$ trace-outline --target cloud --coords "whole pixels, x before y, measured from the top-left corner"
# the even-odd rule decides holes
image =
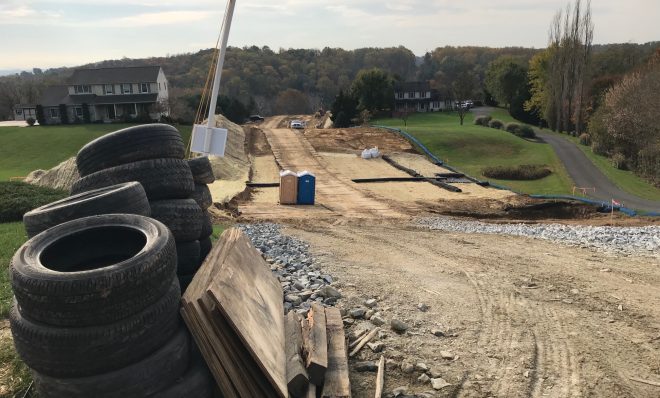
[[[105,27],[133,27],[138,28],[150,26],[179,24],[199,21],[207,19],[216,14],[200,11],[162,11],[164,12],[144,13],[123,17],[107,19],[88,23],[92,26]]]

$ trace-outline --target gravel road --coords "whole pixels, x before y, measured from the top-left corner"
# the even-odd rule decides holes
[[[496,224],[467,220],[463,220],[447,217],[421,218],[415,223],[422,227],[437,230],[468,233],[510,235],[520,236],[548,240],[571,246],[594,249],[606,252],[613,252],[628,255],[640,255],[660,257],[660,226],[630,227],[587,226],[555,224]]]

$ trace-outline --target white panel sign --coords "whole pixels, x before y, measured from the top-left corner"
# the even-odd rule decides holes
[[[228,131],[227,129],[217,128],[210,128],[205,125],[194,125],[192,135],[191,150],[194,152],[207,155],[214,155],[220,157],[224,157]]]

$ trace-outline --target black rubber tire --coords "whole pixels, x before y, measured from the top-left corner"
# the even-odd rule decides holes
[[[90,216],[106,214],[134,214],[147,216],[151,214],[149,203],[143,187],[138,182],[131,182],[102,188],[66,198],[49,204],[30,211],[23,216],[23,220],[29,239],[44,231],[59,224],[76,219]]]
[[[200,237],[202,230],[204,219],[202,210],[193,199],[175,199],[169,200],[151,201],[151,207],[152,217],[166,225],[170,230],[174,236],[177,242],[184,242],[196,240]]]
[[[189,166],[185,160],[161,158],[134,162],[121,165],[96,172],[79,179],[73,184],[71,194],[77,194],[104,187],[132,181],[136,181],[141,183],[150,201],[161,199],[188,198],[194,190],[194,184]]]
[[[176,246],[177,248],[177,275],[186,275],[194,273],[199,268],[200,258],[200,245],[198,240],[187,242],[177,242]]]
[[[173,384],[162,391],[150,396],[153,398],[181,398],[185,397],[198,398],[213,398],[213,386],[214,382],[211,373],[201,357],[198,358],[199,354],[195,355],[193,350],[191,365],[184,375]]]
[[[152,395],[166,388],[175,380],[179,379],[187,370],[190,360],[190,338],[186,328],[180,327],[168,342],[150,355],[138,362],[113,372],[81,378],[54,378],[33,372],[33,376],[40,398],[136,398],[140,398]]]
[[[20,312],[21,308],[15,303],[10,313],[10,323],[16,349],[22,360],[31,368],[42,374],[54,377],[83,377],[110,372],[121,368],[138,361],[156,350],[168,341],[180,323],[179,312],[181,293],[178,280],[173,280],[170,284],[170,288],[161,299],[141,312],[109,325],[82,327],[54,327],[34,322],[22,316]]]
[[[215,178],[211,164],[208,157],[200,157],[196,158],[190,159],[188,161],[190,167],[196,184],[210,184],[214,182]]]
[[[130,127],[107,134],[85,145],[78,153],[76,159],[77,168],[81,176],[86,176],[98,171],[120,165],[148,159],[166,158],[183,159],[185,155],[185,145],[179,132],[172,126],[164,124],[150,124]]]
[[[204,261],[204,260],[210,252],[213,244],[209,236],[208,238],[200,239],[200,263]]]
[[[195,200],[202,210],[206,210],[213,205],[213,201],[212,196],[210,190],[206,184],[197,184],[196,182],[194,191],[190,198]]]
[[[185,275],[181,275],[177,276],[181,290],[181,293],[184,294],[188,286],[189,286],[193,279],[195,274],[193,273],[194,274]]]
[[[213,233],[213,221],[211,215],[207,212],[205,211],[202,216],[202,226],[199,237],[200,240],[204,239],[211,236]]]
[[[75,220],[54,227],[36,236],[19,248],[11,261],[10,274],[13,291],[25,317],[48,325],[77,327],[109,324],[137,313],[156,302],[169,289],[176,272],[176,250],[173,236],[164,224],[145,216],[116,214],[89,217]]]

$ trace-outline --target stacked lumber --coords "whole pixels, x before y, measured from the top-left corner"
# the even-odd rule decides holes
[[[182,315],[215,379],[223,398],[266,397],[343,398],[351,396],[348,370],[347,347],[341,315],[338,309],[314,305],[304,320],[294,311],[283,317],[283,295],[280,283],[272,274],[269,266],[243,233],[237,229],[229,229],[223,233],[183,296]]]

